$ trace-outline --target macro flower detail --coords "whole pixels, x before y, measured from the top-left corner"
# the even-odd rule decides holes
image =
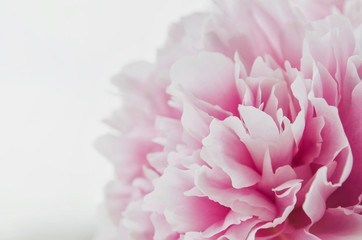
[[[99,239],[215,240],[310,239],[360,239],[362,235],[361,197],[362,191],[362,119],[362,1],[353,0],[339,1],[322,1],[275,0],[272,5],[268,0],[215,0],[215,9],[209,13],[201,13],[190,15],[171,27],[169,38],[164,48],[160,49],[156,63],[136,63],[128,66],[114,81],[123,96],[123,107],[107,123],[118,132],[103,137],[97,143],[98,147],[115,165],[116,178],[107,188],[105,217],[109,219]]]

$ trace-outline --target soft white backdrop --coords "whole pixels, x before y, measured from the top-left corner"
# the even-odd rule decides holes
[[[96,223],[96,212],[98,205],[102,202],[104,185],[111,178],[113,170],[106,160],[95,151],[92,145],[96,137],[108,130],[100,121],[120,104],[114,89],[109,83],[109,79],[120,71],[121,67],[129,61],[140,59],[153,60],[158,47],[164,42],[168,26],[184,15],[206,7],[207,1],[197,0],[31,0],[0,0],[0,240],[76,240],[91,239]]]

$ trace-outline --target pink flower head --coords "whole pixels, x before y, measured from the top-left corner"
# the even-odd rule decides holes
[[[113,161],[116,171],[116,178],[107,189],[108,216],[112,219],[113,232],[101,239],[213,240],[268,239],[318,240],[362,239],[361,193],[362,185],[362,1],[354,0],[339,1],[309,0],[276,0],[272,2],[265,0],[215,0],[215,10],[210,13],[195,14],[185,18],[171,28],[169,39],[164,48],[160,50],[156,64],[138,63],[129,66],[114,80],[123,95],[124,107],[108,122],[119,134],[106,136],[98,142],[98,147]]]

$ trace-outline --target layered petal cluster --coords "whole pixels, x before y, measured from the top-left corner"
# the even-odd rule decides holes
[[[169,39],[159,52],[156,64],[136,63],[129,66],[114,80],[122,95],[123,107],[107,123],[117,131],[100,139],[96,146],[115,164],[116,179],[107,187],[105,216],[109,218],[106,229],[99,239],[140,240],[154,239],[159,240],[239,240],[294,239],[306,240],[362,239],[361,193],[362,189],[362,1],[358,0],[288,0],[214,0],[215,9],[208,13],[198,13],[185,18],[171,27]]]

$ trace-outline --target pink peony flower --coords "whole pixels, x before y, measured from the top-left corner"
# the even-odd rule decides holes
[[[106,206],[112,227],[101,239],[212,240],[269,239],[292,240],[343,239],[362,239],[361,197],[362,187],[362,0],[333,1],[315,0],[276,0],[272,2],[265,0],[215,0],[215,10],[210,13],[193,14],[171,27],[169,40],[159,52],[156,64],[136,63],[129,66],[114,80],[123,97],[124,107],[107,122],[117,132],[101,138],[96,146],[115,164],[116,178],[107,188]]]

